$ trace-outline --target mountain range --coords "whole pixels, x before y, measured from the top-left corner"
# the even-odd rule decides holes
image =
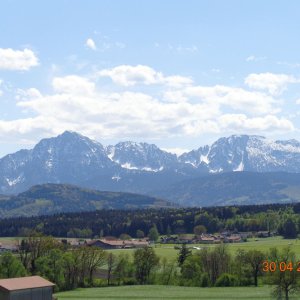
[[[270,178],[276,173],[276,184],[295,185],[286,181],[297,177],[300,172],[300,144],[297,140],[273,141],[261,136],[237,135],[221,138],[210,145],[205,145],[179,156],[161,149],[153,144],[130,142],[121,142],[114,145],[104,146],[100,143],[74,132],[67,131],[57,137],[42,139],[32,150],[21,150],[15,153],[7,155],[0,159],[0,194],[15,194],[23,192],[36,185],[48,183],[77,185],[81,187],[99,190],[138,193],[154,195],[186,205],[201,205],[209,203],[226,204],[232,198],[226,198],[226,191],[222,192],[224,196],[215,200],[214,191],[219,185],[212,184],[226,178],[240,191],[246,191],[235,185],[237,181],[243,186],[247,185],[246,177],[251,181],[259,173],[260,178],[267,178],[273,182]],[[204,185],[210,194],[207,199],[200,199],[205,194]],[[250,196],[243,199],[247,202],[259,201]],[[297,196],[289,200],[297,202]],[[285,201],[289,198],[285,196],[280,200]],[[286,173],[296,173],[287,177]],[[260,201],[268,200],[263,196]]]

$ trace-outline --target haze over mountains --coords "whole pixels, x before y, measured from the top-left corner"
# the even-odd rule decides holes
[[[275,201],[298,201],[298,192],[289,193],[289,195],[282,194],[282,189],[278,189],[278,184],[290,187],[296,187],[298,175],[287,176],[282,172],[293,173],[300,173],[300,144],[297,140],[273,141],[260,136],[236,135],[219,139],[211,145],[206,145],[179,156],[165,151],[152,144],[131,142],[121,142],[115,145],[106,146],[74,132],[67,131],[56,137],[41,140],[32,150],[21,150],[0,159],[0,194],[7,194],[20,193],[37,184],[54,183],[71,184],[99,190],[130,192],[159,196],[172,201],[186,205],[225,204],[229,202],[234,204],[235,196],[227,192],[236,190],[247,191],[235,185],[238,181],[244,188],[253,178],[253,173],[261,173],[260,178],[267,178],[273,182],[269,185],[262,186],[253,185],[252,191],[259,188],[265,196],[259,199],[257,192],[255,197],[247,195],[240,195],[235,201],[239,203],[257,201],[272,201],[273,196]],[[216,196],[214,192],[221,185],[216,182],[224,182],[224,178],[228,182],[221,198]],[[275,194],[266,198],[266,186],[273,190]],[[228,184],[237,187],[234,189],[228,188]],[[202,198],[206,193],[210,193],[208,198]],[[280,197],[274,196],[278,193],[285,196]],[[234,175],[226,172],[235,172]]]

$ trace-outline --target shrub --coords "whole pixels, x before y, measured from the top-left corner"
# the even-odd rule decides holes
[[[236,276],[231,274],[225,273],[223,273],[217,280],[215,284],[216,287],[222,287],[237,286],[238,284],[238,280]]]

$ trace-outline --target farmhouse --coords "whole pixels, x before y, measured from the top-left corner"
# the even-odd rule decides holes
[[[0,279],[0,299],[3,300],[53,300],[52,295],[54,284],[46,280],[39,276],[33,276],[29,277],[25,277],[6,279]]]
[[[136,240],[132,240],[106,239],[100,239],[98,240],[94,240],[87,243],[88,246],[101,247],[99,248],[106,249],[117,249],[136,248],[140,248],[145,247],[149,245],[148,241],[144,239]]]
[[[0,253],[7,252],[16,252],[18,249],[17,245],[13,243],[6,243],[4,244],[0,243]]]

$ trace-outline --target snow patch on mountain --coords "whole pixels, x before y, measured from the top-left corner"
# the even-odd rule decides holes
[[[6,178],[7,185],[8,184],[11,188],[11,186],[15,186],[17,184],[22,181],[22,177],[21,175],[19,176],[18,177],[14,179]]]
[[[124,163],[126,164],[121,164],[121,167],[126,169],[133,170],[138,170],[138,168],[133,166],[129,163]],[[117,160],[116,162],[118,162]]]

